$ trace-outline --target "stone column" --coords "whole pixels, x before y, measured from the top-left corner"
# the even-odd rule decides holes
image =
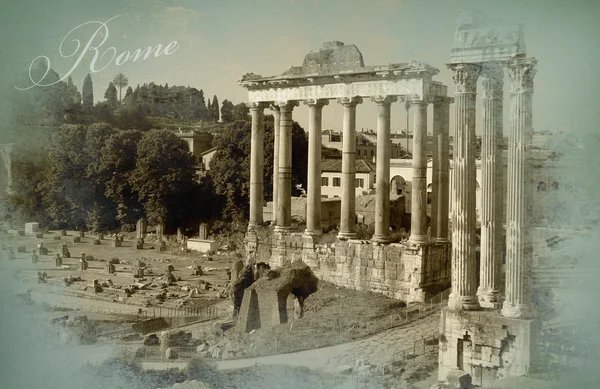
[[[424,243],[428,242],[427,227],[426,223],[427,213],[427,153],[426,149],[427,143],[427,111],[428,101],[415,99],[417,100],[411,100],[411,106],[415,107],[414,125],[413,134],[413,148],[412,165],[413,175],[412,179],[411,212],[411,234],[409,239],[411,243]]]
[[[506,272],[505,299],[502,309],[502,316],[517,318],[525,318],[531,315],[531,269],[532,251],[529,228],[531,200],[532,180],[530,163],[527,158],[527,154],[530,150],[532,135],[532,107],[533,81],[536,71],[535,66],[537,62],[535,59],[520,59],[507,64],[507,70],[510,81],[511,93],[510,130],[508,143],[507,193],[506,230]]]
[[[280,131],[280,118],[281,116],[279,107],[275,105],[271,105],[270,108],[273,112],[274,122],[274,134],[273,169],[273,176],[272,180],[273,184],[272,201],[272,224],[275,225],[277,224],[277,219],[278,189],[279,181],[278,183],[279,169],[279,153]]]
[[[453,71],[453,78],[455,86],[455,133],[453,154],[454,164],[454,176],[453,185],[454,199],[452,229],[451,292],[448,303],[449,309],[462,310],[472,310],[480,308],[476,295],[476,259],[475,255],[476,235],[476,163],[475,159],[476,137],[475,132],[476,110],[476,85],[480,70],[478,65],[460,63],[447,66]]]
[[[433,110],[434,123],[433,130],[433,149],[432,190],[432,209],[431,214],[432,232],[432,236],[436,242],[448,242],[449,188],[449,106],[455,99],[447,97],[440,97],[435,100]]]
[[[344,106],[343,126],[342,165],[342,169],[341,190],[342,188],[341,203],[340,228],[338,238],[343,239],[351,239],[356,236],[355,229],[356,214],[355,207],[356,194],[355,185],[356,135],[356,105],[362,103],[362,97],[354,97],[350,98],[339,98],[337,102]]]
[[[376,189],[375,229],[372,240],[378,242],[385,243],[389,243],[389,230],[390,208],[389,204],[390,196],[389,190],[390,170],[389,152],[390,148],[390,104],[397,101],[397,96],[374,96],[370,99],[377,104],[377,124]]]
[[[304,102],[309,106],[309,135],[307,191],[306,226],[305,234],[310,235],[319,235],[322,233],[321,224],[321,143],[322,107],[330,102],[325,99],[311,99]]]
[[[298,106],[298,101],[280,101],[276,103],[280,109],[280,131],[279,154],[278,194],[277,223],[275,230],[277,232],[289,232],[291,229],[291,194],[292,160],[292,112],[294,107]]]
[[[250,109],[252,120],[251,139],[250,184],[250,210],[248,230],[252,229],[263,223],[263,207],[264,159],[264,113],[265,103],[248,103]]]
[[[499,64],[490,62],[485,64],[480,77],[482,81],[483,125],[481,157],[482,165],[481,232],[480,282],[477,294],[481,306],[487,308],[500,308],[500,279],[502,247],[501,243],[503,232],[503,219],[502,212],[504,197],[503,172],[501,148],[503,133],[503,69]]]

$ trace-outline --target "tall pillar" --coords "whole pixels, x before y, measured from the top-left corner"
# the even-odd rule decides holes
[[[374,96],[370,99],[377,104],[377,146],[376,150],[377,154],[376,159],[376,199],[375,222],[375,232],[372,238],[373,241],[384,243],[388,243],[389,239],[390,207],[389,203],[390,197],[389,189],[390,173],[390,162],[389,158],[390,142],[390,104],[397,101],[397,96]]]
[[[476,85],[480,70],[480,65],[459,63],[447,65],[453,72],[453,78],[455,86],[455,133],[453,153],[454,167],[454,176],[453,185],[454,199],[452,227],[451,292],[448,303],[449,309],[460,310],[474,310],[480,308],[476,295],[476,259],[475,255],[476,237],[476,162],[475,158],[476,138],[475,132],[476,110]]]
[[[278,183],[279,171],[279,153],[280,131],[280,118],[281,116],[279,107],[276,105],[271,105],[270,108],[272,110],[274,119],[274,138],[273,161],[273,176],[272,180],[273,184],[272,203],[272,220],[274,225],[278,224],[277,223],[277,215],[278,193],[278,189],[279,181]]]
[[[252,120],[251,137],[250,184],[250,210],[248,230],[252,229],[263,223],[263,203],[264,161],[264,113],[265,103],[249,103]]]
[[[413,169],[412,185],[411,218],[411,234],[409,239],[411,243],[424,243],[428,242],[426,219],[427,215],[427,154],[426,150],[427,142],[427,107],[428,103],[425,99],[421,100],[411,100],[411,106],[415,107],[413,138],[412,171]]]
[[[532,107],[533,81],[536,71],[535,66],[538,62],[534,59],[520,59],[507,64],[507,70],[510,81],[511,93],[510,130],[508,143],[507,195],[506,230],[506,272],[505,299],[502,309],[502,316],[517,318],[527,318],[531,313],[531,270],[532,250],[529,230],[532,182],[531,169],[527,154],[530,150],[533,130],[532,125]]]
[[[291,192],[292,170],[292,112],[294,107],[299,105],[297,101],[280,101],[276,103],[279,107],[281,116],[280,121],[279,163],[278,186],[277,223],[275,230],[277,232],[289,232],[291,229]]]
[[[483,125],[481,157],[482,165],[481,232],[480,282],[477,294],[481,306],[487,308],[500,308],[500,291],[503,218],[502,212],[504,197],[504,193],[501,151],[503,132],[503,69],[501,65],[491,62],[485,64],[480,77],[482,81]]]
[[[322,108],[330,102],[325,99],[311,99],[304,102],[309,106],[309,135],[307,191],[306,229],[305,232],[308,235],[319,235],[322,233],[321,224],[321,138]]]
[[[432,236],[436,242],[448,242],[449,195],[449,106],[455,99],[447,97],[440,97],[435,100],[433,108],[433,117],[434,121],[433,130],[433,149],[432,188],[432,209],[431,214],[432,232]]]
[[[356,195],[355,184],[356,136],[356,105],[362,103],[362,97],[352,97],[350,98],[339,98],[337,102],[344,106],[342,146],[342,172],[341,187],[342,191],[341,202],[340,227],[338,235],[339,239],[350,239],[356,236],[355,232],[356,218],[355,205]]]

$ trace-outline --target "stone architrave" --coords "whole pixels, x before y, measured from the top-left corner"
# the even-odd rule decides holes
[[[411,229],[410,242],[420,244],[429,242],[426,223],[427,211],[427,112],[428,101],[417,99],[411,101],[411,106],[415,108],[413,140],[412,171],[413,169],[412,186],[411,219]]]
[[[353,239],[356,235],[355,229],[356,221],[356,192],[355,188],[356,172],[356,168],[355,164],[356,158],[356,106],[363,101],[361,97],[355,97],[351,98],[342,98],[337,101],[344,107],[342,145],[342,155],[341,200],[340,229],[338,237],[342,239]]]
[[[322,233],[321,224],[321,144],[322,108],[330,102],[327,100],[312,99],[304,101],[309,108],[309,137],[307,187],[306,229],[304,234],[311,235],[319,235]]]
[[[390,222],[389,207],[390,192],[389,194],[390,166],[389,154],[390,144],[390,121],[391,117],[390,110],[390,105],[398,100],[396,96],[389,96],[379,95],[371,97],[371,100],[377,104],[377,145],[376,168],[376,199],[375,222],[375,232],[371,240],[382,243],[388,243],[390,234],[389,230]]]
[[[250,103],[249,106],[252,119],[251,138],[250,175],[250,208],[248,229],[255,228],[263,223],[263,201],[264,195],[263,191],[264,181],[264,109],[267,105],[264,103]]]
[[[531,274],[532,248],[530,233],[531,201],[532,179],[530,162],[527,155],[530,151],[533,133],[532,120],[532,109],[533,79],[536,73],[537,60],[530,58],[513,60],[506,67],[510,82],[511,93],[510,98],[511,110],[508,146],[506,233],[506,274],[505,297],[502,309],[502,316],[516,318],[527,318],[531,313]]]
[[[482,81],[483,125],[481,155],[482,166],[481,199],[481,233],[480,282],[477,292],[480,305],[485,308],[500,308],[500,280],[503,225],[504,179],[501,149],[503,134],[502,118],[503,114],[503,78],[504,74],[502,66],[497,63],[484,63],[480,77]]]
[[[476,295],[476,259],[475,255],[476,237],[476,162],[475,158],[476,136],[475,132],[476,116],[476,86],[480,71],[480,66],[473,64],[452,64],[447,66],[452,70],[455,87],[455,122],[453,160],[454,158],[454,180],[453,185],[454,199],[452,227],[451,292],[448,303],[449,309],[460,310],[473,310],[480,308]]]
[[[280,124],[279,164],[279,173],[277,220],[277,224],[275,228],[275,232],[285,233],[291,231],[291,194],[292,172],[292,114],[293,108],[299,105],[297,101],[289,100],[291,101],[279,101],[275,104],[279,105],[281,115]]]
[[[274,138],[273,161],[273,176],[272,180],[273,182],[272,205],[272,224],[275,225],[277,224],[277,213],[279,177],[279,153],[280,131],[280,125],[281,115],[280,110],[278,106],[272,104],[269,109],[272,110],[274,119]]]

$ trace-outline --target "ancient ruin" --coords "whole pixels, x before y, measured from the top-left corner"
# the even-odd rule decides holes
[[[318,53],[308,53],[301,67],[293,67],[281,75],[268,77],[247,73],[239,83],[248,90],[252,124],[250,198],[250,218],[246,242],[249,260],[255,257],[258,243],[254,229],[263,222],[263,157],[264,109],[270,106],[275,118],[275,132],[273,208],[276,212],[271,265],[280,266],[300,261],[309,265],[318,277],[336,284],[361,290],[371,290],[408,301],[424,301],[429,291],[449,285],[448,197],[448,158],[448,132],[449,104],[454,100],[447,96],[447,87],[433,78],[440,71],[429,65],[415,61],[379,66],[365,66],[360,52],[356,46],[334,41],[325,43]],[[413,143],[413,189],[411,207],[411,233],[409,241],[399,244],[390,244],[390,157],[389,153],[390,127],[390,105],[396,101],[409,102],[416,108]],[[321,112],[331,99],[344,106],[343,129],[342,186],[340,228],[336,247],[323,247],[318,244],[321,233]],[[377,105],[377,137],[375,233],[370,243],[356,240],[355,206],[356,107],[367,99]],[[309,106],[309,136],[306,229],[303,233],[293,233],[291,226],[291,140],[292,110],[302,101]],[[434,121],[431,126],[435,139],[433,191],[436,195],[433,206],[432,235],[428,235],[426,212],[426,162],[427,108],[432,104]]]
[[[452,290],[447,309],[443,312],[441,322],[443,340],[440,344],[439,379],[444,381],[447,374],[454,370],[466,371],[477,379],[483,376],[487,379],[524,375],[531,369],[537,344],[535,340],[537,332],[531,302],[531,271],[532,253],[529,232],[531,193],[533,186],[529,156],[531,152],[533,79],[536,72],[536,59],[526,57],[522,25],[493,25],[476,12],[465,12],[460,15],[449,67],[454,73],[455,92],[454,169],[454,206],[452,240]],[[480,284],[476,285],[475,236],[475,123],[477,82],[480,77],[483,85],[482,203]],[[508,137],[508,167],[505,175],[500,152],[503,129],[503,79],[505,69],[510,81],[510,121]],[[500,274],[503,233],[502,223],[506,222],[506,272],[504,289],[500,284]],[[505,180],[507,184],[507,192],[502,192]],[[506,212],[502,207],[506,195]]]

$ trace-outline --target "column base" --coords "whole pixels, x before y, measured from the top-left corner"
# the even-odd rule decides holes
[[[477,296],[479,301],[480,306],[483,308],[496,309],[500,309],[502,306],[502,301],[500,292],[497,290],[487,290],[479,288],[477,292]]]
[[[293,231],[293,227],[289,226],[282,226],[276,225],[274,229],[274,232],[277,233],[289,233]]]
[[[511,304],[506,301],[505,300],[502,306],[501,315],[508,318],[525,319],[530,317],[532,313],[529,306],[525,304]]]
[[[391,242],[391,239],[390,234],[374,234],[372,238],[371,237],[371,241],[375,242],[380,243],[386,244]]]
[[[250,222],[248,225],[247,229],[248,233],[250,231],[256,230],[260,225],[259,223],[254,222]]]
[[[355,239],[356,237],[356,233],[354,232],[346,232],[340,231],[337,236],[338,239],[344,240]]]
[[[449,297],[448,306],[449,309],[457,311],[472,311],[481,309],[479,302],[475,296],[456,296],[456,297],[451,294]]]
[[[448,238],[433,238],[432,241],[434,243],[449,243],[451,240]]]
[[[322,230],[320,229],[314,230],[310,230],[306,229],[304,232],[304,235],[309,236],[317,236],[322,235]]]
[[[430,243],[431,241],[428,235],[412,235],[412,233],[408,240],[409,243],[416,244],[423,244]]]

